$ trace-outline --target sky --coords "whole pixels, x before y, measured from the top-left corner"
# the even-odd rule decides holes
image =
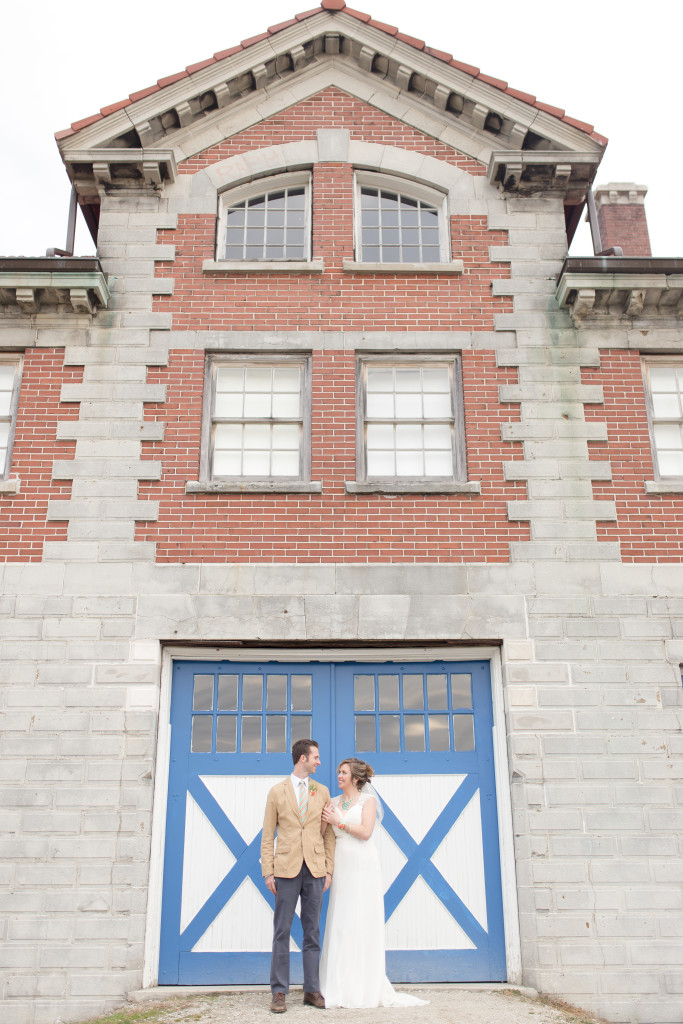
[[[649,187],[646,206],[653,256],[683,256],[683,191],[676,177],[681,162],[671,158],[682,148],[675,104],[680,94],[680,35],[683,24],[683,7],[678,0],[654,0],[645,7],[630,0],[599,0],[591,6],[554,4],[546,0],[464,2],[440,0],[351,0],[358,9],[464,61],[591,124],[610,141],[595,183],[630,182]],[[315,0],[254,0],[240,5],[224,0],[142,2],[138,0],[118,0],[114,5],[82,0],[34,0],[30,5],[14,3],[4,11],[0,47],[0,256],[41,256],[48,247],[64,247],[70,188],[53,133],[105,106],[315,5]],[[79,214],[75,255],[93,255],[95,246]],[[586,225],[578,230],[570,255],[593,255]]]

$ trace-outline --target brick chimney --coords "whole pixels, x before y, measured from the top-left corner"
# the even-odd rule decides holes
[[[594,195],[603,251],[615,246],[621,246],[624,256],[634,256],[647,257],[651,256],[649,236],[644,206],[644,198],[647,192],[647,187],[630,183],[611,183],[595,188]]]

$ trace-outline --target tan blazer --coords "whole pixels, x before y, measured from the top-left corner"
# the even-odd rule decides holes
[[[278,877],[291,878],[298,874],[305,861],[313,877],[322,877],[333,872],[335,839],[332,827],[328,825],[323,838],[321,834],[321,816],[323,808],[330,799],[328,788],[309,777],[309,798],[307,814],[303,826],[300,819],[298,802],[289,776],[271,788],[267,798],[261,844],[261,860],[263,877],[273,874]],[[275,835],[277,831],[277,845],[275,848]]]

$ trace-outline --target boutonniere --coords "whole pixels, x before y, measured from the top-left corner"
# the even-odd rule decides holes
[[[314,782],[310,782],[309,785],[309,796],[314,796],[318,790],[318,786]]]

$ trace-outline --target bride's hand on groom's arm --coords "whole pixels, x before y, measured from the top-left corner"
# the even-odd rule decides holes
[[[338,824],[336,819],[341,820],[341,817],[332,803],[325,804],[322,814],[322,819],[325,823]]]

